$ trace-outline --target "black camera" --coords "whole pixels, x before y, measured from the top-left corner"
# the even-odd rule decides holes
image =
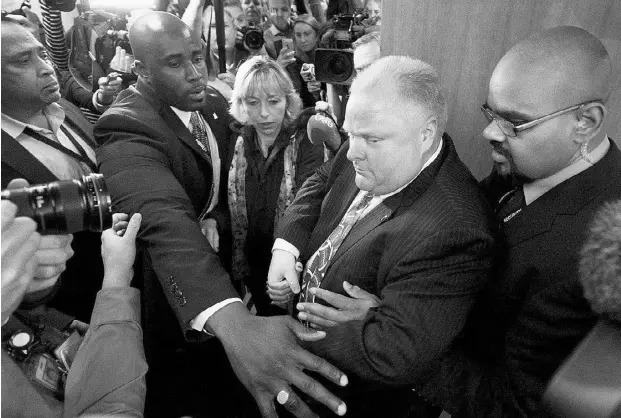
[[[83,177],[79,180],[64,180],[18,189],[6,189],[1,192],[1,199],[9,200],[18,206],[17,216],[28,216],[37,222],[38,230],[41,234],[67,234],[86,230],[100,232],[112,226],[112,210],[111,199],[103,175],[94,173]]]
[[[353,61],[352,43],[356,41],[364,33],[362,23],[369,15],[362,11],[358,11],[350,14],[342,14],[334,16],[331,23],[332,27],[327,31],[322,40],[323,43],[322,48],[316,48],[314,61],[315,67],[315,76],[317,81],[332,84],[350,85],[356,73]]]
[[[248,24],[240,29],[243,35],[242,39],[236,39],[236,47],[240,50],[245,50],[244,42],[249,49],[259,49],[263,47],[264,43],[264,38],[263,33],[252,21]]]

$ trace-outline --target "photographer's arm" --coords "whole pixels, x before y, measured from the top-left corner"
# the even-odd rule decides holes
[[[144,411],[147,366],[142,341],[142,331],[140,325],[140,292],[136,289],[129,287],[133,274],[132,267],[136,253],[135,240],[141,221],[140,214],[134,214],[129,223],[123,236],[117,235],[115,227],[102,233],[102,255],[104,262],[105,272],[102,290],[98,293],[89,329],[74,361],[68,376],[65,397],[65,416],[72,417],[83,415],[105,415],[142,416]]]
[[[205,0],[190,0],[188,5],[182,17],[182,21],[191,28],[195,35],[200,38],[203,32],[203,12]]]

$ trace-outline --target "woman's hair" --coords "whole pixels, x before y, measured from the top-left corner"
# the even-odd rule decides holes
[[[243,124],[247,124],[247,116],[243,108],[242,100],[251,96],[255,96],[261,91],[271,94],[280,95],[286,97],[286,110],[283,122],[283,127],[288,127],[297,119],[302,107],[302,102],[291,81],[285,70],[275,61],[269,58],[261,56],[256,56],[249,59],[239,67],[236,77],[231,99],[231,105],[230,112],[233,117]]]

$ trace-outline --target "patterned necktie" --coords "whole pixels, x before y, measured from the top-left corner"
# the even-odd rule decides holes
[[[213,161],[212,163],[210,148],[208,135],[206,129],[203,124],[197,112],[191,112],[190,122],[192,127],[192,134],[199,146],[204,152],[213,168]],[[209,197],[207,204],[207,208],[211,207],[211,203],[214,198],[215,194],[215,181],[216,177],[214,172],[212,179]]]
[[[359,219],[361,215],[368,206],[374,196],[370,193],[366,193],[358,204],[351,207],[346,213],[339,224],[310,259],[304,272],[302,287],[300,294],[300,302],[314,302],[314,296],[308,291],[315,287],[319,287],[332,257],[337,251],[347,235]]]
[[[524,192],[522,186],[518,186],[504,195],[499,200],[497,208],[497,217],[504,223],[510,220],[522,210],[526,205]]]
[[[199,116],[197,112],[191,112],[190,123],[192,127],[192,134],[199,146],[205,153],[207,156],[209,161],[211,162],[211,155],[208,136],[205,128],[200,120]]]

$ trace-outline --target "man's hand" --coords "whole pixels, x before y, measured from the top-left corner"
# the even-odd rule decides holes
[[[296,268],[296,261],[294,255],[287,251],[278,249],[275,249],[272,253],[272,257],[268,274],[268,283],[277,283],[282,281],[283,279],[287,281],[288,285],[295,294],[300,293],[299,272]]]
[[[73,237],[70,233],[66,235],[46,235],[42,236],[35,256],[37,263],[34,279],[28,289],[28,293],[37,292],[48,288],[54,285],[62,272],[66,269],[66,262],[72,257],[74,253],[71,247]]]
[[[109,65],[111,69],[122,72],[127,73],[131,73],[132,71],[133,58],[131,54],[127,54],[125,50],[119,46],[117,46],[115,51],[115,55],[112,59]]]
[[[217,225],[217,220],[210,218],[200,221],[201,231],[208,241],[216,253],[219,252],[219,235]]]
[[[353,286],[347,282],[343,282],[343,288],[352,298],[341,295],[319,288],[314,288],[310,289],[310,293],[321,299],[329,303],[332,307],[325,306],[317,303],[298,303],[297,308],[300,312],[297,317],[301,320],[310,322],[313,327],[318,329],[332,327],[354,320],[360,320],[364,318],[370,308],[379,306],[380,300],[377,296],[367,292],[357,286]]]
[[[283,67],[281,68],[286,68],[286,67],[294,62],[295,62],[295,51],[291,50],[287,48],[282,48],[280,51],[276,61]]]
[[[127,222],[128,215],[124,214],[113,214],[113,227],[107,230],[102,233],[102,245],[101,250],[104,267],[104,277],[101,289],[117,287],[129,287],[133,276],[133,265],[136,253],[136,249],[135,240],[141,224],[141,215],[137,213]]]
[[[3,199],[0,203],[1,211],[1,257],[2,263],[1,276],[2,290],[1,288],[2,302],[1,320],[3,324],[19,305],[23,298],[33,278],[35,269],[37,264],[35,254],[39,245],[40,236],[36,231],[37,224],[31,219],[24,217],[15,218],[17,207],[12,203]]]
[[[296,417],[316,416],[293,390],[292,385],[327,406],[338,415],[343,415],[346,411],[346,405],[319,383],[307,375],[303,370],[315,371],[343,387],[347,384],[347,378],[344,374],[324,360],[299,347],[299,336],[306,340],[316,340],[324,337],[325,333],[306,329],[293,318],[286,316],[264,318],[250,315],[242,304],[233,303],[221,309],[208,320],[211,329],[221,341],[236,375],[254,397],[263,416],[270,418],[277,418],[274,402],[279,393],[285,391],[277,398],[280,403]]]
[[[112,80],[107,77],[100,77],[98,81],[99,87],[96,93],[97,95],[97,100],[101,105],[106,106],[110,105],[121,90],[122,81],[121,77],[117,77]]]

